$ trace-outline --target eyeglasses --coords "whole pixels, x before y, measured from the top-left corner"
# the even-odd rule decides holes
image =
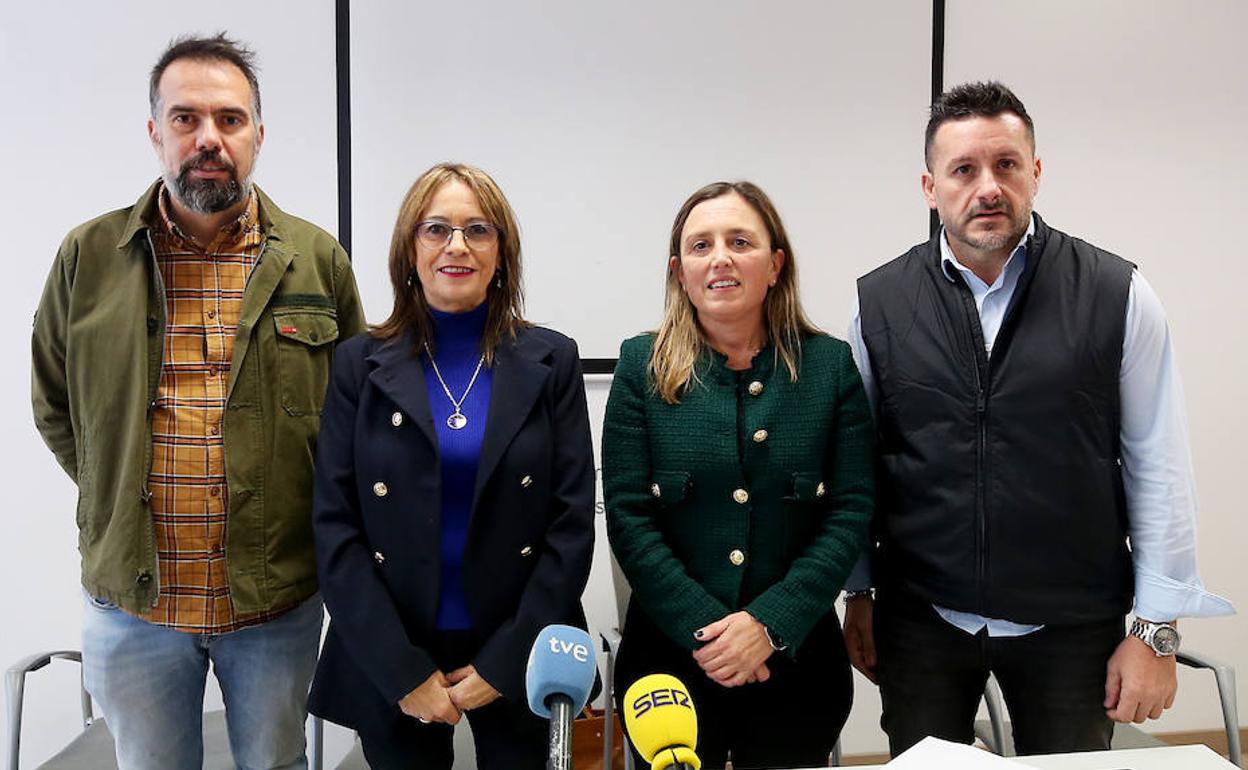
[[[428,220],[418,223],[415,232],[420,243],[428,248],[439,249],[445,247],[451,240],[455,231],[459,231],[468,247],[474,250],[486,249],[496,244],[501,230],[490,222],[474,222],[461,227],[455,227],[439,220]]]

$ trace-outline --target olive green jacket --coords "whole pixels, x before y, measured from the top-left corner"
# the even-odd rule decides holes
[[[766,625],[795,654],[815,624],[830,611],[843,584],[865,544],[873,497],[871,417],[861,381],[847,344],[822,334],[805,339],[797,383],[769,346],[759,353],[748,371],[729,370],[723,355],[706,354],[698,367],[699,378],[675,405],[664,402],[653,390],[647,369],[654,336],[645,334],[623,343],[610,394],[602,436],[603,483],[610,545],[633,590],[633,601],[680,646],[695,649],[694,631],[742,608]]]
[[[77,515],[83,586],[91,594],[138,612],[155,606],[160,590],[154,527],[147,484],[152,461],[151,411],[160,381],[166,326],[165,288],[153,252],[150,230],[159,220],[156,183],[133,206],[106,214],[71,230],[58,250],[36,314],[33,334],[32,397],[36,426],[61,465],[78,486]],[[334,343],[364,330],[364,321],[348,257],[333,237],[306,221],[286,214],[257,189],[264,245],[246,286],[233,352],[223,430],[229,501],[226,552],[228,580],[236,613],[248,613],[291,606],[316,592],[316,575],[310,518],[314,448]]]

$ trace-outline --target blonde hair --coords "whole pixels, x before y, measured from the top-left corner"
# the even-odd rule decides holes
[[[791,380],[797,382],[803,338],[820,331],[806,316],[800,302],[795,255],[779,215],[768,196],[758,186],[746,181],[710,183],[691,195],[681,207],[672,226],[669,253],[677,261],[675,266],[669,265],[666,282],[664,314],[653,344],[649,368],[655,390],[664,401],[675,404],[689,387],[699,381],[696,365],[709,346],[697,322],[696,310],[680,283],[679,273],[681,233],[692,210],[701,203],[733,193],[745,200],[762,218],[770,238],[769,251],[782,250],[786,256],[773,287],[769,289],[764,301],[764,323],[778,362],[782,361],[789,371]]]
[[[433,322],[429,306],[413,262],[416,245],[416,227],[433,197],[443,185],[451,181],[460,181],[471,190],[489,221],[499,229],[498,269],[487,290],[488,311],[482,342],[482,351],[488,364],[492,364],[495,351],[505,337],[514,337],[518,329],[530,325],[523,318],[523,292],[521,282],[521,250],[518,227],[513,210],[496,182],[484,171],[466,164],[442,163],[430,168],[415,181],[403,199],[392,237],[389,259],[389,271],[394,297],[393,311],[383,323],[371,327],[370,332],[376,338],[391,339],[411,330],[418,355],[427,344],[432,351],[434,345]]]

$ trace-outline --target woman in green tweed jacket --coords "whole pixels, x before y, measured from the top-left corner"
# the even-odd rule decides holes
[[[811,766],[825,763],[849,712],[853,683],[833,603],[865,543],[872,508],[871,423],[863,388],[847,345],[818,331],[806,318],[799,301],[794,255],[775,207],[755,184],[715,183],[696,191],[680,209],[672,229],[664,318],[659,330],[624,342],[608,403],[603,434],[603,478],[611,547],[633,589],[616,672],[623,686],[648,673],[673,673],[688,687],[699,716],[699,755],[707,767],[722,767],[730,754],[737,768]]]

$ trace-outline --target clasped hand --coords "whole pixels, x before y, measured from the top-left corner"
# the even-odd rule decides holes
[[[487,705],[500,697],[500,693],[481,677],[471,664],[445,674],[436,670],[426,681],[406,695],[399,703],[401,710],[409,716],[426,723],[458,724],[463,712]]]
[[[770,676],[766,661],[773,651],[762,623],[745,611],[737,611],[694,632],[695,638],[705,644],[693,653],[694,659],[710,679],[725,687],[734,687],[749,683],[766,681]]]

